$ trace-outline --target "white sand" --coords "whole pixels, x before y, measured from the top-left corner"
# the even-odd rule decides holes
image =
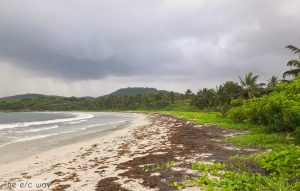
[[[19,185],[18,181],[41,182],[50,182],[56,180],[60,180],[60,182],[52,183],[50,189],[52,189],[59,185],[72,185],[66,190],[94,190],[97,183],[102,177],[116,177],[119,172],[117,173],[115,169],[117,164],[130,160],[129,156],[121,157],[117,157],[120,149],[119,147],[126,142],[130,142],[134,140],[134,131],[150,123],[146,116],[146,115],[138,114],[140,118],[127,127],[112,132],[106,136],[97,139],[89,140],[84,140],[81,142],[53,149],[31,157],[9,163],[0,165],[0,184],[4,189],[3,180],[8,180],[10,184],[15,182]],[[132,182],[132,185],[128,184],[132,189],[141,190],[145,190],[140,184]],[[101,171],[100,167],[105,168],[105,173],[96,172]]]

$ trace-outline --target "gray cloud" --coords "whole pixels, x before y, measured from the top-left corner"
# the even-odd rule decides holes
[[[161,79],[161,83],[165,85],[162,76],[167,76],[175,81],[179,75],[191,80],[193,87],[201,82],[219,82],[229,79],[236,79],[240,75],[252,71],[266,78],[274,74],[279,76],[286,69],[285,62],[293,56],[283,47],[289,43],[300,45],[300,14],[298,10],[300,2],[296,0],[256,0],[249,2],[237,0],[222,1],[218,0],[182,0],[143,1],[133,0],[129,1],[109,0],[98,1],[94,0],[53,0],[49,1],[27,0],[2,0],[0,4],[0,63],[6,63],[27,71],[36,76],[72,81],[99,80],[115,76],[122,78],[138,77],[152,79]]]

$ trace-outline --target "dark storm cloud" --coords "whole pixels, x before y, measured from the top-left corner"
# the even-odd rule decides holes
[[[286,60],[291,56],[283,47],[287,44],[292,43],[299,45],[300,39],[300,13],[295,7],[299,7],[299,1],[259,0],[248,2],[238,0],[224,1],[216,0],[212,1],[186,0],[139,1],[135,0],[128,1],[106,0],[101,1],[91,0],[51,0],[47,1],[31,0],[2,0],[0,4],[0,62],[5,62],[32,71],[37,75],[43,75],[67,79],[99,79],[109,76],[156,76],[167,75],[176,77],[177,75],[196,76],[200,79],[219,79],[233,77],[252,71],[267,76],[274,74],[280,74],[285,67]]]

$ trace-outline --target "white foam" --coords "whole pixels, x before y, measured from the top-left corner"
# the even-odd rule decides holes
[[[27,122],[19,123],[1,124],[0,125],[0,130],[5,129],[9,129],[19,127],[24,127],[40,125],[46,125],[55,123],[70,122],[74,121],[83,120],[91,118],[95,117],[94,116],[90,114],[80,113],[72,113],[76,115],[75,117],[70,118],[58,119],[42,121]]]
[[[78,120],[80,121],[76,121],[68,122],[68,124],[77,124],[88,121],[86,120]]]
[[[109,125],[126,123],[127,122],[131,121],[129,120],[120,120],[122,121],[117,121],[105,123],[94,124],[83,127],[79,129],[68,131],[54,133],[50,134],[42,135],[31,136],[20,138],[16,137],[12,137],[10,138],[15,138],[15,140],[9,142],[2,145],[0,145],[0,148],[14,143],[29,141],[33,140],[40,139],[48,137],[62,134],[75,132],[80,131],[99,126]],[[30,126],[45,124],[43,123],[48,124],[62,122],[66,122],[67,120],[71,122],[73,121],[74,122],[83,121],[89,118],[95,117],[93,115],[89,114],[83,114],[79,113],[78,115],[77,113],[77,117],[65,119],[61,119],[53,120],[38,122],[29,122],[26,124],[30,123],[32,125]],[[60,127],[57,125],[53,125],[53,126],[42,128],[26,130],[22,131],[18,131],[18,133],[31,132],[36,132],[45,130],[54,129]],[[0,128],[4,126],[1,126],[0,124]],[[16,127],[11,127],[14,128]]]
[[[6,143],[2,145],[0,145],[0,148],[11,144],[14,143],[29,141],[39,139],[48,137],[61,134],[70,133],[75,132],[80,130],[75,130],[73,131],[68,131],[56,133],[49,134],[36,136],[31,136],[25,137],[21,139],[17,139],[13,141]]]
[[[103,123],[90,125],[85,128],[82,128],[83,130],[94,127],[106,125],[116,124],[128,122],[130,120],[123,120],[121,121],[111,122],[107,123]]]
[[[42,128],[33,129],[21,131],[16,131],[16,133],[20,133],[33,132],[37,132],[46,130],[55,129],[59,127],[58,125],[55,125],[53,126]]]
[[[131,121],[129,120],[122,120],[124,121],[119,121],[106,123],[102,123],[90,125],[89,126],[80,128],[80,130],[84,130],[95,127],[99,126],[110,125],[115,124],[119,124]],[[104,129],[102,131],[106,130],[108,129]]]

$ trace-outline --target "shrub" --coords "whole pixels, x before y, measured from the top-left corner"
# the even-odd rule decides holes
[[[237,122],[248,122],[256,124],[260,124],[265,125],[268,131],[272,132],[293,131],[298,127],[300,127],[300,77],[289,83],[279,84],[271,94],[263,96],[259,98],[245,101],[240,107],[235,107],[230,110],[229,113],[230,118]]]

